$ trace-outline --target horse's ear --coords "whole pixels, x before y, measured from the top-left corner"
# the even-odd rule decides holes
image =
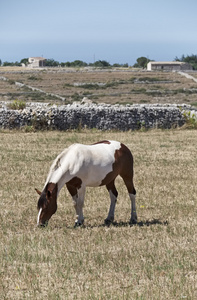
[[[53,193],[49,190],[48,189],[47,194],[48,198],[50,198],[50,197],[52,194]]]
[[[36,192],[40,195],[42,194],[39,190],[35,188]]]
[[[47,194],[48,199],[53,196],[55,196],[56,198],[57,194],[57,184],[51,183],[50,182],[47,186],[46,190],[47,190],[46,194]]]

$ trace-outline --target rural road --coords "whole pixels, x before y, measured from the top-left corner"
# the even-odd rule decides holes
[[[186,77],[186,78],[191,79],[195,82],[197,83],[197,78],[193,77],[194,76],[187,74],[189,73],[181,72],[181,71],[177,73],[179,74]]]

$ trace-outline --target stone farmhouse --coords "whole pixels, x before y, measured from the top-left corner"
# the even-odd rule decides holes
[[[42,57],[30,57],[28,60],[28,67],[32,68],[36,68],[43,67],[46,65],[46,59]]]
[[[188,63],[176,61],[174,62],[152,62],[152,61],[147,64],[147,70],[150,71],[156,70],[173,71],[178,71],[191,70],[193,69],[191,65]]]

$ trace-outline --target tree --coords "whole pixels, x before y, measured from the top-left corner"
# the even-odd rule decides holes
[[[14,63],[12,62],[5,61],[3,64],[3,66],[14,66]]]
[[[128,68],[129,67],[128,63],[126,63],[121,66],[124,68]]]
[[[0,58],[0,67],[2,64],[2,62]]]
[[[176,56],[174,60],[177,61],[189,63],[191,66],[192,64],[193,69],[196,70],[197,70],[197,55],[192,54],[192,55],[189,56],[189,55],[186,56],[184,55],[183,54],[181,58],[179,58]]]
[[[111,66],[110,63],[106,62],[108,61],[102,60],[103,61],[99,60],[97,61],[93,64],[95,67],[102,67],[100,68],[106,67],[110,67]]]
[[[54,60],[55,59],[47,59],[46,62],[46,66],[55,67],[59,65],[59,62]]]
[[[28,58],[23,58],[22,60],[21,58],[20,64],[25,64],[27,67],[28,62]]]
[[[113,67],[121,67],[121,65],[117,63],[115,63],[114,62]]]
[[[146,68],[148,63],[148,62],[151,60],[146,57],[142,57],[144,56],[140,57],[137,59],[137,63],[134,64],[134,67],[142,68]]]
[[[72,67],[83,67],[87,66],[87,63],[84,62],[80,60],[76,60],[70,63],[71,68]]]
[[[9,62],[5,61],[3,64],[3,66],[21,66],[20,62],[16,61],[17,62]]]
[[[64,66],[69,67],[71,67],[71,62],[66,62],[65,61]]]

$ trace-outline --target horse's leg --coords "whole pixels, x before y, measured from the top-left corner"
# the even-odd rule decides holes
[[[115,206],[116,206],[117,199],[118,193],[114,184],[114,180],[105,186],[107,187],[107,188],[110,196],[111,202],[108,215],[106,219],[105,220],[105,224],[108,225],[112,223],[114,219]]]
[[[121,176],[123,179],[127,188],[131,202],[131,215],[130,224],[135,224],[137,223],[137,219],[136,204],[136,191],[134,187],[133,181],[133,177],[132,173],[131,176],[128,176],[128,173],[127,176],[125,176],[121,175]]]
[[[84,220],[83,211],[84,200],[85,194],[85,186],[81,186],[81,188],[79,189],[69,184],[66,184],[68,190],[72,197],[74,205],[74,207],[76,211],[76,215],[75,226],[79,226],[83,224]]]
[[[83,210],[85,194],[85,187],[83,184],[79,190],[78,188],[78,196],[76,200],[76,211],[77,217],[75,221],[75,226],[79,226],[83,224],[84,222]]]
[[[131,201],[131,215],[130,224],[135,224],[137,223],[137,219],[136,204],[136,191],[134,187],[133,193],[131,193],[129,194]]]

